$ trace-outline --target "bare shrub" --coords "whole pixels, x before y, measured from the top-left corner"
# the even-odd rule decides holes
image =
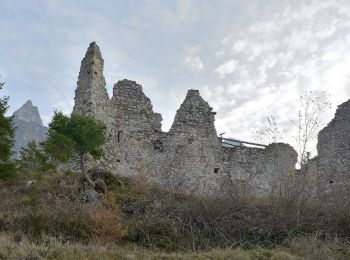
[[[207,250],[213,248],[231,248],[240,247],[245,248],[260,247],[269,248],[281,245],[289,245],[295,237],[318,234],[318,239],[324,239],[333,236],[338,236],[343,242],[350,239],[348,228],[350,219],[349,214],[345,214],[345,208],[340,205],[329,207],[319,202],[309,189],[314,180],[308,176],[295,173],[281,179],[276,192],[272,196],[264,198],[256,198],[249,196],[238,196],[234,193],[223,194],[220,198],[200,198],[157,189],[153,189],[151,193],[125,200],[121,206],[122,212],[130,217],[131,223],[129,235],[124,240],[140,244],[147,248],[162,248],[168,250]],[[157,241],[164,242],[161,246]]]
[[[141,172],[136,175],[131,177],[130,179],[130,183],[133,187],[134,192],[136,192],[140,194],[149,194],[151,191],[153,187],[153,186],[150,182],[149,178],[143,173]]]
[[[267,249],[280,246],[289,246],[298,238],[307,236],[322,241],[329,241],[336,238],[339,243],[344,244],[350,241],[350,222],[349,205],[340,200],[329,203],[321,202],[311,195],[310,187],[313,182],[309,175],[291,174],[283,177],[276,187],[275,193],[265,198],[255,198],[240,189],[234,189],[216,198],[198,197],[176,193],[155,187],[139,178],[123,178],[109,179],[107,195],[92,203],[85,203],[76,198],[80,181],[75,174],[62,174],[34,183],[34,190],[30,193],[18,192],[18,184],[6,184],[5,188],[0,190],[0,229],[7,233],[23,233],[30,241],[43,242],[46,235],[64,242],[106,244],[122,243],[152,250],[173,251],[193,251],[210,250],[214,248],[236,248],[249,249],[259,247]]]
[[[92,235],[91,236],[93,241],[101,241],[105,243],[114,243],[120,241],[127,233],[127,228],[123,225],[123,221],[119,210],[115,208],[116,209],[102,209],[92,213],[90,216],[91,220],[90,226],[92,231]]]

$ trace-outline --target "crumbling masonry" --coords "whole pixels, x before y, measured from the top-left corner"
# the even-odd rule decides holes
[[[202,99],[198,90],[189,90],[185,99],[177,112],[171,128],[168,133],[161,130],[162,115],[154,112],[150,99],[143,93],[142,86],[133,81],[124,79],[114,85],[112,98],[110,99],[105,87],[106,83],[103,74],[104,63],[98,46],[93,41],[90,45],[82,62],[75,94],[75,104],[73,112],[93,116],[107,125],[109,133],[109,141],[105,148],[106,154],[104,159],[99,162],[100,166],[116,174],[127,176],[142,176],[164,188],[179,192],[192,193],[202,195],[217,195],[237,184],[243,184],[252,192],[257,195],[266,195],[273,191],[275,183],[280,177],[293,171],[297,160],[297,154],[291,146],[281,143],[272,144],[264,149],[258,148],[239,147],[233,148],[223,147],[214,125],[215,115],[208,103]]]
[[[333,120],[324,128],[318,133],[318,142],[317,146],[318,156],[315,158],[307,165],[309,173],[316,176],[316,184],[318,196],[321,197],[332,195],[330,196],[334,198],[340,196],[343,200],[345,195],[349,196],[350,192],[350,111],[350,100],[349,100],[338,106]]]

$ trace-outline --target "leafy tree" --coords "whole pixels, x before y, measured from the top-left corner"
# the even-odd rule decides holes
[[[49,160],[49,155],[46,154],[42,146],[37,144],[35,141],[32,141],[28,143],[27,147],[22,147],[20,153],[20,157],[17,163],[19,170],[24,171],[31,171],[40,176],[42,176],[40,175],[48,170],[53,169],[55,165]]]
[[[106,133],[106,127],[102,122],[97,121],[93,118],[88,116],[76,115],[76,114],[69,116],[65,115],[61,112],[55,112],[52,122],[49,124],[48,137],[45,146],[48,153],[52,155],[52,157],[62,162],[67,162],[75,157],[79,158],[81,170],[84,177],[92,186],[96,186],[94,184],[88,175],[86,168],[86,158],[89,153],[93,158],[98,159],[103,155],[103,151],[102,146],[107,142]]]
[[[8,180],[12,178],[16,175],[16,168],[14,163],[11,159],[12,152],[11,151],[14,141],[14,135],[15,131],[12,122],[12,117],[8,117],[5,115],[8,109],[8,103],[9,97],[0,97],[0,179],[4,180]],[[0,82],[0,91],[5,84]]]

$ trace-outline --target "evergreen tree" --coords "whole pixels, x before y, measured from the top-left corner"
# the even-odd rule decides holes
[[[14,138],[15,130],[12,123],[12,117],[5,116],[8,109],[8,103],[9,97],[3,96],[5,97],[0,97],[0,180],[8,180],[12,178],[16,175],[16,168],[14,163],[11,159],[12,152],[11,150],[14,143]],[[0,90],[2,90],[4,83],[0,83]]]
[[[62,162],[66,162],[77,157],[79,158],[81,170],[84,177],[91,185],[95,186],[94,184],[88,175],[86,168],[86,157],[89,153],[93,158],[98,159],[103,155],[103,151],[102,146],[107,142],[106,133],[106,127],[102,122],[97,121],[93,118],[88,116],[74,115],[70,117],[60,112],[55,112],[52,122],[49,124],[48,137],[45,144],[46,150],[52,157]]]
[[[26,147],[22,147],[20,153],[20,157],[18,161],[17,162],[18,167],[20,171],[27,171],[31,172],[40,177],[41,177],[42,173],[55,168],[55,165],[49,160],[49,156],[45,153],[44,149],[34,141],[30,141]]]

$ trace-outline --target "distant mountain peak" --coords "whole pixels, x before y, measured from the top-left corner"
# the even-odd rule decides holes
[[[43,126],[38,107],[34,106],[31,100],[28,100],[16,111],[13,114],[13,123],[15,127],[15,137],[14,154],[14,158],[19,158],[19,152],[22,147],[26,147],[29,142],[32,141],[40,142],[45,140],[47,132],[47,127]]]
[[[31,100],[27,100],[23,106],[31,106],[32,108],[33,105]]]
[[[16,110],[13,114],[15,122],[17,120],[22,120],[28,122],[37,123],[35,124],[43,125],[39,112],[38,108],[35,106],[33,106],[33,104],[31,100],[27,100],[17,111]]]

